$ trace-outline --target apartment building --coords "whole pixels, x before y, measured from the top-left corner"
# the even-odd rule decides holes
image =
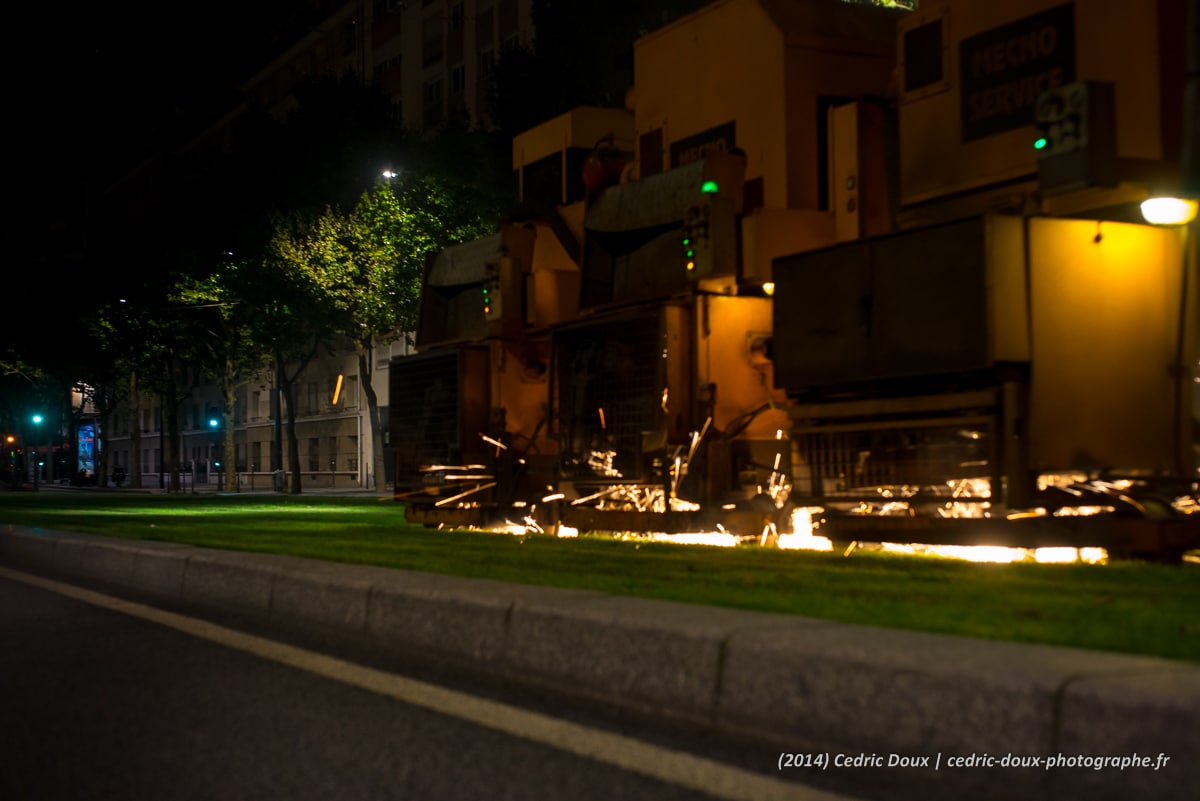
[[[380,86],[399,108],[407,128],[428,131],[454,118],[485,127],[487,82],[504,47],[533,44],[530,0],[359,0],[342,4],[309,0],[307,10],[321,19],[243,83],[243,101],[177,151],[150,157],[109,190],[107,202],[130,228],[147,216],[164,184],[202,174],[224,155],[238,117],[255,104],[282,118],[295,106],[295,88],[308,76],[355,74]],[[303,487],[381,487],[390,481],[392,458],[387,445],[388,367],[392,358],[407,354],[409,346],[403,338],[374,352],[372,377],[361,376],[352,349],[309,363],[296,382],[296,426]],[[187,375],[186,396],[178,407],[179,469],[184,490],[223,486],[222,465],[232,457],[241,490],[272,488],[289,463],[287,439],[280,431],[287,414],[272,369],[267,368],[237,390],[236,406],[222,417],[225,404],[218,387],[204,375]],[[170,486],[168,415],[159,398],[147,396],[125,403],[112,415],[103,440],[109,473],[119,468],[145,486]],[[375,453],[363,382],[369,379],[378,397],[385,454]],[[233,426],[231,455],[224,426]]]

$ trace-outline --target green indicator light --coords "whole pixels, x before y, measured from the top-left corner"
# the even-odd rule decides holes
[[[694,255],[694,251],[690,250],[689,249],[686,253],[687,258],[691,259]]]
[[[682,243],[686,246],[690,244],[690,238],[684,238]]]
[[[1037,139],[1034,143],[1034,149],[1039,150],[1045,149],[1048,144],[1047,139],[1043,137]]]
[[[707,180],[702,185],[700,189],[701,193],[717,193],[719,189],[718,185],[715,181]]]

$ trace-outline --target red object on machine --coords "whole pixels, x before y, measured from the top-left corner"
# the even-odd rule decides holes
[[[586,158],[582,167],[582,181],[589,194],[595,194],[607,187],[617,184],[625,167],[632,159],[632,154],[622,151],[615,146],[613,133],[597,141],[593,150]]]

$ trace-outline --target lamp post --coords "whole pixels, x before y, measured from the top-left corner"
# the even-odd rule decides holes
[[[10,434],[6,436],[5,441],[7,447],[9,459],[9,476],[11,485],[15,491],[18,487],[16,460],[16,437]]]
[[[216,436],[209,444],[209,476],[215,471],[217,478],[217,492],[223,491],[223,484],[224,474],[222,469],[220,451],[219,432],[221,420],[215,410],[210,410],[207,422],[210,430]]]
[[[35,444],[33,461],[34,477],[34,490],[39,491],[39,476],[41,469],[41,464],[39,460],[39,456]],[[44,419],[41,414],[34,414],[31,419],[34,425],[40,427]],[[39,439],[35,434],[34,443]]]

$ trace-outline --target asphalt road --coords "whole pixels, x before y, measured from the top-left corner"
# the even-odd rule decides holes
[[[416,678],[403,676],[349,643],[336,655],[269,637],[97,594],[61,595],[64,585],[35,586],[0,576],[0,798],[50,800],[290,799],[423,799],[627,799],[790,798],[825,801],[834,797],[769,775],[776,755],[743,750],[731,759],[760,764],[757,773],[676,749],[671,733],[636,731],[636,724],[605,720],[602,710],[573,714],[569,720],[548,715],[549,702],[518,705],[522,698],[491,687],[484,697],[462,692],[466,680],[447,674],[446,685],[426,681],[439,670],[426,666]]]

